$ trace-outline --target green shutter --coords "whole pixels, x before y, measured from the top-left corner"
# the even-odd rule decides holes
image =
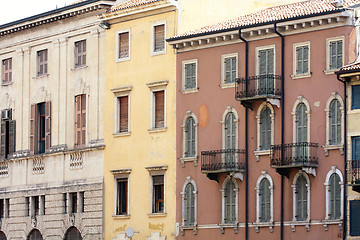
[[[338,69],[342,67],[343,57],[342,49],[344,48],[342,47],[343,43],[342,40],[339,41],[337,41],[337,66],[336,68]]]
[[[195,155],[195,123],[193,118],[191,117],[189,117],[186,122],[185,131],[185,157],[194,157]]]
[[[230,180],[226,185],[225,193],[225,211],[226,215],[225,219],[225,223],[234,223],[235,221],[235,193],[234,191],[235,187],[234,183]]]
[[[264,107],[266,108],[263,108],[260,114],[260,149],[263,150],[268,150],[270,149],[271,141],[271,116],[270,118],[271,111],[268,107]]]
[[[192,184],[190,183],[188,183],[185,189],[184,204],[185,202],[185,216],[184,221],[185,219],[185,225],[193,225],[194,223],[194,207],[195,197],[193,191],[194,193],[194,188]]]
[[[271,217],[270,215],[271,209],[271,203],[270,199],[271,195],[270,190],[270,185],[269,181],[265,178],[260,182],[260,221],[263,222],[269,222]]]
[[[305,221],[307,218],[307,194],[306,180],[304,176],[300,176],[297,181],[297,206],[296,217],[297,221]]]
[[[308,73],[309,69],[308,71],[308,62],[309,52],[309,48],[308,46],[304,46],[303,49],[303,66],[302,73]]]

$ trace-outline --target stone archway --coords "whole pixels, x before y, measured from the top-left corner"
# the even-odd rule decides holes
[[[6,235],[5,236],[4,232],[0,231],[0,240],[7,240]]]
[[[33,229],[29,234],[27,238],[27,240],[43,240],[42,234],[41,234],[39,230],[35,229]]]
[[[65,240],[82,240],[82,237],[80,233],[76,227],[70,227],[65,234],[64,239]]]

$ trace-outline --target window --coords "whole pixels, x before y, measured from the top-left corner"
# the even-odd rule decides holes
[[[76,227],[70,227],[66,232],[64,239],[65,240],[81,240],[83,239],[80,232],[79,231]]]
[[[122,96],[117,98],[118,100],[118,110],[119,114],[118,125],[118,132],[122,133],[124,132],[128,132],[129,128],[129,121],[128,123],[129,117],[129,110],[128,112],[129,104],[129,96]]]
[[[150,96],[151,107],[150,112],[150,127],[149,132],[157,132],[166,131],[166,87],[168,83],[168,81],[160,81],[156,82],[148,83],[147,85],[151,91]]]
[[[230,178],[225,180],[226,182],[223,189],[222,188],[223,198],[223,224],[236,224],[237,222],[237,200],[238,196],[237,195],[238,191],[237,189],[237,185],[234,179]]]
[[[306,107],[304,103],[301,103],[297,106],[296,111],[296,142],[298,143],[302,143],[307,142],[307,116],[306,111],[307,111]]]
[[[116,179],[117,194],[116,201],[116,215],[127,215],[128,213],[128,179],[126,178],[118,178],[120,179]]]
[[[296,150],[293,152],[295,161],[306,161],[309,153],[309,149],[308,145],[310,138],[310,106],[307,100],[300,96],[299,96],[293,107],[292,111],[293,119],[293,142],[295,145]]]
[[[160,54],[165,52],[165,24],[161,24],[153,26],[153,53],[156,54]]]
[[[352,86],[351,87],[351,109],[360,109],[360,85],[354,85]]]
[[[275,63],[274,55],[275,49],[274,47],[266,46],[268,47],[257,48],[257,52],[258,56],[257,61],[257,73],[259,76],[257,83],[257,91],[259,95],[267,94],[269,93],[273,93],[274,91],[274,78],[268,75],[274,75],[275,69]]]
[[[197,60],[192,60],[188,61],[184,61],[183,64],[183,84],[182,88],[184,93],[188,92],[192,92],[197,90]]]
[[[155,213],[160,213],[164,212],[164,176],[162,175],[158,175],[156,176],[152,176],[153,186],[153,203],[152,212]]]
[[[43,195],[39,196],[35,196],[27,197],[25,202],[28,204],[27,210],[30,211],[30,216],[34,216],[43,215],[45,214],[45,196]]]
[[[30,150],[31,154],[44,153],[50,151],[51,137],[50,138],[51,130],[51,102],[42,102],[44,103],[35,104],[31,105],[30,128]]]
[[[0,199],[0,221],[3,218],[8,218],[9,216],[9,199]]]
[[[15,151],[15,130],[16,125],[15,124],[15,120],[12,120],[12,111],[11,109],[1,110],[1,158],[10,158]]]
[[[10,58],[2,61],[2,84],[8,84],[12,82],[12,58]]]
[[[238,115],[236,111],[230,106],[229,105],[223,114],[223,115],[221,123],[222,123],[222,139],[223,137],[222,143],[222,147],[225,153],[225,155],[224,164],[229,167],[234,167],[237,162],[236,163],[238,155],[236,151],[238,144]]]
[[[65,208],[67,213],[79,213],[84,211],[84,192],[72,192],[64,194],[64,196],[65,204],[64,202]]]
[[[341,124],[342,116],[340,108],[340,102],[336,99],[330,103],[330,116],[329,114],[330,120],[330,136],[329,141],[330,145],[342,144],[341,143],[342,136],[341,131]]]
[[[306,43],[302,43],[294,44],[294,75],[300,75],[309,74],[310,72],[310,43],[308,42]]]
[[[75,146],[79,147],[80,146],[85,146],[86,144],[86,94],[82,94],[84,95],[79,95],[75,97]]]
[[[183,189],[181,193],[182,197],[182,226],[194,226],[196,223],[196,211],[197,193],[195,181],[189,176],[185,182],[183,186]]]
[[[48,73],[48,50],[46,49],[37,52],[37,75],[39,76],[44,75]]]
[[[343,41],[341,40],[338,40],[334,41],[330,41],[329,45],[330,51],[330,63],[329,68],[330,70],[337,69],[341,68],[343,65]]]
[[[238,57],[238,54],[229,54],[227,55],[223,55],[222,58],[222,84],[228,84],[235,83],[235,79],[237,78],[238,74],[238,65],[237,61]]]
[[[33,229],[30,233],[26,239],[29,240],[43,240],[42,234],[41,234],[39,230],[35,229]]]
[[[79,67],[86,66],[86,40],[82,40],[82,41],[75,42],[75,67]]]
[[[257,202],[256,201],[257,209],[257,222],[272,222],[273,220],[273,182],[271,176],[265,171],[263,171],[261,176],[258,179],[256,184]]]
[[[294,178],[293,185],[291,186],[295,189],[293,189],[293,199],[294,203],[293,208],[293,221],[308,221],[310,218],[310,182],[308,177],[305,173],[300,171]]]
[[[155,91],[157,92],[153,92],[154,98],[154,128],[161,128],[165,127],[165,121],[164,117],[165,113],[165,107],[164,103],[165,99],[165,91]]]
[[[195,149],[195,143],[196,145],[195,138],[195,121],[193,117],[189,117],[186,121],[185,132],[185,143],[186,141],[185,148],[185,157],[195,157],[196,152]]]
[[[357,171],[360,167],[360,136],[353,136],[355,137],[351,137],[352,145],[352,167],[357,169]]]
[[[224,128],[225,136],[225,148],[223,149],[236,149],[236,133],[237,129],[235,121],[235,116],[233,112],[230,112],[226,115],[225,120]]]
[[[334,174],[331,175],[330,180],[330,187],[329,191],[330,199],[330,219],[339,219],[340,217],[340,210],[341,206],[340,203],[341,199],[340,192],[340,179],[338,175],[334,173]]]
[[[259,145],[260,150],[270,150],[271,140],[271,119],[270,114],[271,116],[271,111],[269,107],[265,106],[261,111],[260,116],[260,147]]]
[[[116,38],[117,46],[117,51],[116,55],[117,61],[122,61],[129,60],[130,58],[130,31],[129,29],[127,30],[121,31],[117,33],[117,40]]]
[[[360,200],[353,200],[351,201],[350,202],[350,236],[360,236]]]

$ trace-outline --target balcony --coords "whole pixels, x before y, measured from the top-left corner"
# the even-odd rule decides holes
[[[240,78],[236,79],[235,84],[235,96],[236,100],[240,101],[244,106],[251,105],[252,101],[268,99],[281,99],[281,76],[272,74],[267,74],[265,75],[261,75],[253,76],[246,78]]]
[[[239,173],[244,171],[245,167],[245,150],[235,149],[226,149],[222,150],[202,151],[201,154],[201,171],[206,174],[209,179],[218,181],[218,174],[223,173]]]
[[[347,169],[348,175],[348,185],[352,187],[354,189],[352,190],[360,193],[360,160],[352,160],[348,161]]]
[[[317,155],[318,143],[299,142],[301,143],[293,143],[281,145],[271,145],[271,167],[276,169],[278,173],[279,173],[288,177],[289,171],[293,168],[301,168],[305,171],[316,176],[315,169],[318,165],[318,159]]]

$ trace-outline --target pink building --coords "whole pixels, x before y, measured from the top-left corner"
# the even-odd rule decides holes
[[[355,60],[356,51],[355,47],[356,37],[354,10],[346,8],[360,1],[344,1],[343,5],[333,6],[330,0],[313,0],[272,8],[178,36],[168,40],[177,52],[177,217],[180,229],[177,239],[227,239],[341,239],[346,237],[343,231],[346,217],[344,206],[346,200],[344,162],[344,85],[338,81],[334,71]]]

